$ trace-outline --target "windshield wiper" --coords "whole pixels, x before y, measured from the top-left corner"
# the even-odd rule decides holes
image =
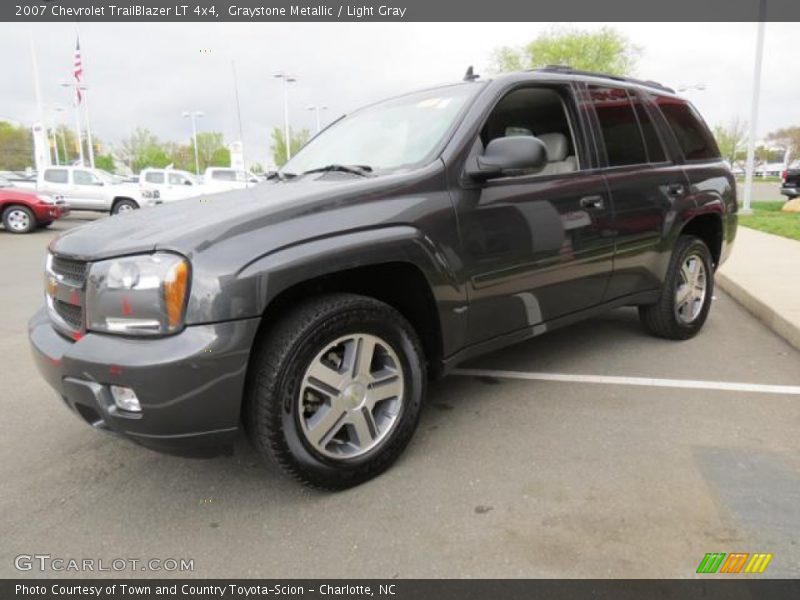
[[[274,171],[266,177],[267,181],[276,179],[280,181],[283,181],[297,177],[298,176],[294,173],[278,171]]]
[[[331,164],[329,165],[308,170],[303,172],[302,175],[315,173],[334,172],[332,171],[349,173],[365,177],[373,171],[372,167],[365,165],[353,165]]]

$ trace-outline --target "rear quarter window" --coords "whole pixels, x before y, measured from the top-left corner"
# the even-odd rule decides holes
[[[689,104],[681,99],[663,96],[655,96],[654,99],[669,125],[685,158],[689,160],[699,160],[718,159],[720,155],[715,139],[695,109]]]
[[[44,180],[51,183],[68,183],[68,172],[64,169],[47,169],[44,173]]]
[[[164,173],[160,172],[148,172],[145,176],[145,180],[147,183],[158,184],[164,184]]]

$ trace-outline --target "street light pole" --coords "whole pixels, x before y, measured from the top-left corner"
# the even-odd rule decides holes
[[[185,118],[190,118],[192,130],[192,135],[196,172],[199,177],[199,158],[197,140],[196,118],[204,117],[204,113],[200,111],[186,111],[181,114]]]
[[[750,127],[750,134],[748,140],[743,208],[741,214],[751,214],[751,208],[757,127],[758,109],[760,97],[761,76],[763,56],[766,10],[766,0],[761,0],[759,7],[759,19],[757,32],[756,51],[753,80],[753,91],[751,104]]]
[[[282,72],[274,75],[275,78],[282,79],[283,83],[284,116],[284,136],[286,160],[288,161],[291,157],[291,146],[289,120],[288,95],[288,84],[298,81],[294,77]]]
[[[316,133],[320,133],[321,129],[320,111],[329,109],[326,105],[313,105],[308,107],[308,111],[314,111],[316,118]]]

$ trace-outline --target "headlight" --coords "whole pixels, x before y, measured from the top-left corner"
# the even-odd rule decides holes
[[[53,204],[57,203],[55,199],[48,195],[40,194],[36,194],[37,199],[42,202],[48,204]]]
[[[94,263],[89,272],[86,295],[86,315],[87,329],[95,331],[131,335],[160,335],[174,333],[183,327],[185,309],[190,283],[189,265],[187,260],[175,254],[157,253],[156,254],[126,257]]]

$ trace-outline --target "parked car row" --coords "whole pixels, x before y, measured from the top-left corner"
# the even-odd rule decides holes
[[[41,226],[46,226],[70,210],[84,210],[117,214],[186,198],[244,188],[262,181],[251,172],[239,169],[219,167],[208,167],[201,179],[186,171],[169,168],[160,169],[152,168],[144,169],[134,183],[100,169],[78,166],[51,166],[42,170],[32,178],[9,178],[0,176],[0,207],[4,207],[0,213],[6,229],[15,233],[27,233]]]
[[[66,203],[63,198],[35,192],[18,186],[4,177],[0,177],[0,213],[3,225],[8,232],[20,234],[28,233],[40,227],[47,227],[56,219],[69,214],[70,208]]]
[[[171,168],[149,168],[142,170],[139,176],[139,185],[157,189],[163,201],[167,202],[206,194],[246,188],[262,181],[254,174],[245,170],[222,167],[208,167],[200,178],[189,172]]]

